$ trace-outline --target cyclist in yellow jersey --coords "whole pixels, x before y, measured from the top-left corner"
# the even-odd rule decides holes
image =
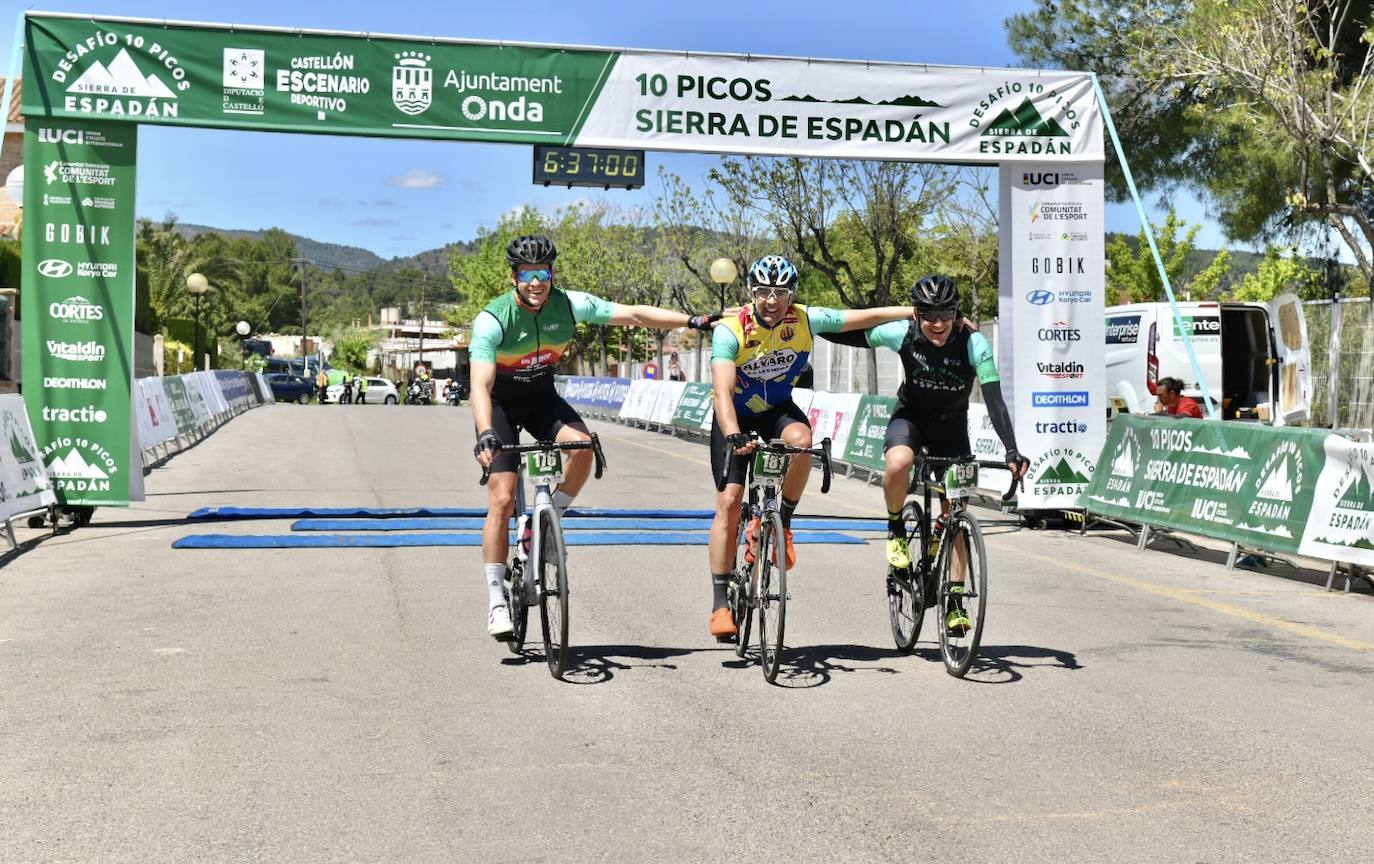
[[[808,364],[815,334],[865,329],[912,316],[911,306],[840,310],[794,304],[792,300],[799,273],[786,257],[771,255],[762,257],[749,268],[747,280],[755,301],[717,324],[713,330],[711,367],[715,412],[711,432],[712,473],[718,485],[716,512],[710,534],[709,560],[714,597],[709,631],[720,641],[730,641],[736,634],[726,595],[749,455],[756,448],[748,442],[748,433],[755,432],[766,441],[779,438],[794,447],[812,447],[812,433],[805,415],[791,399],[792,389]],[[783,481],[781,507],[788,567],[796,563],[790,523],[809,476],[810,458],[795,456]],[[733,452],[724,484],[720,485],[727,442]],[[757,522],[749,523],[750,537],[757,534]]]

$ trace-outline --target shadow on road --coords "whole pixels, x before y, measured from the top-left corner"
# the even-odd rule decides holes
[[[1024,678],[1022,670],[1047,669],[1077,670],[1083,668],[1071,652],[1034,646],[1018,645],[994,646],[982,645],[964,679],[975,683],[994,684],[1016,683]],[[943,664],[939,648],[932,646],[915,650],[912,655],[937,664]]]
[[[808,689],[828,684],[834,673],[873,672],[896,675],[899,669],[888,665],[876,665],[885,661],[898,659],[903,655],[895,649],[848,644],[808,646],[786,649],[783,654],[776,682],[779,687],[795,689]],[[727,665],[749,666],[758,660],[756,656]]]
[[[562,678],[567,683],[583,685],[606,683],[614,678],[617,672],[638,669],[658,669],[677,670],[676,664],[663,661],[693,653],[698,649],[621,645],[593,645],[589,646],[570,646],[567,667]],[[543,664],[546,660],[541,650],[527,649],[519,655],[503,659],[503,665]]]

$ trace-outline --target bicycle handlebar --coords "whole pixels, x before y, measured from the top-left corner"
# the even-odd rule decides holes
[[[924,469],[929,468],[937,474],[955,464],[975,463],[981,468],[1008,470],[1008,463],[982,459],[969,455],[957,457],[942,457],[930,455],[924,447],[916,454],[915,469],[908,492],[914,492],[917,484],[921,482],[927,473]],[[1004,508],[1012,504],[1016,499],[1017,490],[1024,491],[1024,473],[1019,476],[1013,475],[1007,492],[1000,497],[1000,503]],[[1019,464],[1029,466],[1030,460],[1021,455]]]
[[[797,455],[804,454],[821,457],[822,463],[822,494],[827,494],[830,488],[832,475],[831,438],[824,438],[820,444],[809,448],[797,447],[780,442],[767,442],[755,432],[749,433],[750,443],[756,444],[756,451],[761,450],[768,452]],[[728,476],[731,462],[735,455],[734,449],[727,440],[724,444],[725,452],[721,472],[717,479],[719,487],[723,487]]]
[[[605,470],[605,459],[596,433],[591,433],[590,441],[553,442],[545,441],[528,444],[506,445],[499,446],[493,455],[503,452],[518,454],[533,452],[549,451],[554,449],[569,450],[592,449],[595,460],[594,477],[600,480]],[[482,475],[478,485],[487,486],[490,474],[490,467],[482,467]]]

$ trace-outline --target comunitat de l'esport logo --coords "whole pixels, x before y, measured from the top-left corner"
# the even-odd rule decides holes
[[[58,63],[51,76],[53,83],[65,88],[63,110],[70,113],[151,118],[174,118],[179,116],[178,94],[187,91],[191,85],[186,70],[175,55],[156,40],[138,34],[99,29],[85,39],[75,43]]]

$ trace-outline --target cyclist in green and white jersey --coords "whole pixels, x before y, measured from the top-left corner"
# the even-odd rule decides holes
[[[554,389],[554,368],[571,343],[577,322],[644,327],[667,330],[685,327],[704,330],[720,315],[692,316],[651,306],[618,304],[584,292],[566,291],[555,287],[554,262],[558,253],[553,243],[545,236],[527,235],[515,238],[506,249],[512,290],[492,300],[473,322],[470,346],[472,411],[478,438],[473,452],[479,464],[490,469],[487,514],[483,531],[483,551],[489,595],[488,633],[497,639],[509,639],[513,631],[502,588],[509,542],[508,525],[515,497],[517,461],[514,454],[502,452],[501,446],[518,444],[513,427],[522,426],[537,440],[568,442],[591,440],[582,418]],[[562,512],[579,492],[591,471],[591,450],[567,451],[565,478],[554,494],[554,504]]]

